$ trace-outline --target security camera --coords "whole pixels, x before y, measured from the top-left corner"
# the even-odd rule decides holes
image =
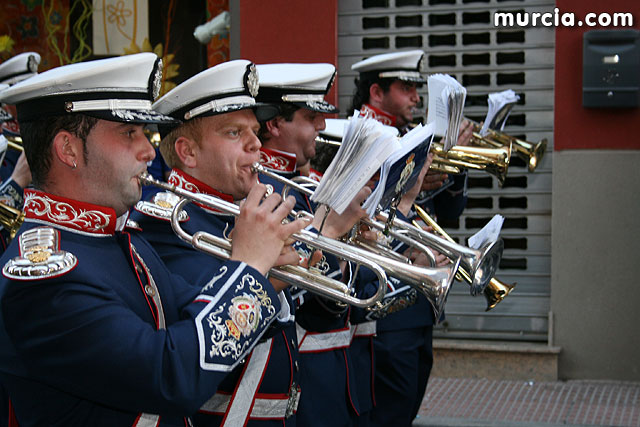
[[[228,36],[230,25],[230,12],[224,11],[206,23],[196,27],[194,31],[194,36],[201,44],[207,44],[216,33],[222,37]]]

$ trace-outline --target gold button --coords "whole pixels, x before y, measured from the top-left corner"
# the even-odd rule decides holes
[[[145,291],[147,294],[148,295],[152,297],[155,296],[155,292],[154,288],[150,285],[146,285],[145,287]]]

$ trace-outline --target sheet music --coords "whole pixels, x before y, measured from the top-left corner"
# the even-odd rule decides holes
[[[433,74],[427,78],[429,96],[427,118],[427,123],[434,123],[434,134],[443,137],[443,144],[446,152],[457,143],[459,129],[463,119],[463,111],[466,98],[466,89],[450,75],[442,74]]]
[[[414,184],[427,157],[433,136],[433,125],[429,124],[426,126],[418,125],[400,139],[400,147],[385,160],[381,167],[379,180],[374,190],[362,206],[372,218],[377,209],[386,210],[394,198],[399,198]]]
[[[488,133],[489,129],[494,129],[502,131],[509,115],[512,109],[520,98],[513,90],[509,89],[501,92],[492,93],[488,95],[488,110],[480,133],[483,137]]]
[[[398,132],[394,127],[385,126],[373,119],[359,116],[360,112],[356,111],[346,127],[341,145],[333,160],[325,172],[318,186],[311,197],[312,201],[329,206],[340,214],[344,211],[356,194],[371,178],[389,156],[400,147],[397,136]]]
[[[478,249],[488,243],[497,241],[505,218],[498,214],[496,214],[484,227],[468,239],[469,248]]]

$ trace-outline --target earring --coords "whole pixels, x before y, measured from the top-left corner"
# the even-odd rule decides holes
[[[74,159],[73,164],[73,168],[71,169],[76,169],[77,167],[77,165]]]

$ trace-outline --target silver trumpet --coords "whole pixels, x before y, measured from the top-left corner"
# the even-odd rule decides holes
[[[403,281],[419,291],[426,296],[434,309],[436,319],[439,319],[443,311],[445,302],[461,260],[453,258],[451,264],[441,267],[424,267],[411,264],[409,259],[382,247],[361,246],[362,242],[351,240],[347,247],[357,250],[364,251],[365,256],[382,267],[387,274]],[[318,183],[306,177],[296,177],[300,180],[290,180],[268,170],[256,162],[252,167],[252,171],[273,178],[284,185],[282,197],[286,197],[289,188],[294,188],[302,194],[312,195],[313,189]],[[431,250],[419,241],[409,238],[403,233],[398,233],[391,230],[392,237],[425,254],[435,263],[435,259]],[[384,229],[384,225],[366,218],[363,223],[377,230]]]
[[[424,248],[436,250],[455,262],[460,257],[460,266],[464,267],[472,277],[471,294],[475,296],[483,292],[493,277],[499,265],[504,247],[504,242],[500,239],[495,242],[491,242],[478,249],[470,248],[447,240],[434,234],[418,229],[408,222],[394,218],[391,225],[390,236],[412,247],[424,252]],[[315,181],[304,177],[299,177],[304,184],[289,180],[269,171],[260,165],[254,165],[252,170],[270,177],[284,184],[283,197],[286,196],[288,187],[294,188],[298,191],[309,196],[313,193],[311,186],[319,184]],[[362,222],[373,229],[385,232],[387,228],[386,223],[389,219],[387,213],[378,213],[380,221],[366,218]]]
[[[346,284],[340,281],[326,277],[320,273],[300,266],[286,265],[273,268],[268,272],[271,276],[319,295],[340,302],[363,308],[377,305],[384,297],[386,290],[387,278],[384,270],[373,260],[368,252],[339,241],[321,236],[305,230],[292,234],[293,238],[321,251],[333,254],[341,258],[372,270],[378,278],[379,284],[376,294],[366,299],[357,298],[352,295],[352,283]],[[237,205],[225,201],[217,197],[203,194],[195,193],[179,188],[171,184],[159,181],[145,171],[138,176],[141,183],[147,185],[153,185],[176,194],[183,198],[173,208],[171,220],[171,226],[178,237],[198,250],[223,259],[229,259],[231,254],[231,242],[203,231],[199,231],[191,235],[184,231],[180,226],[179,217],[186,204],[190,202],[196,202],[227,214],[238,216],[241,210]]]
[[[397,218],[394,218],[392,222],[393,227],[407,234],[410,238],[420,242],[436,250],[446,256],[451,260],[460,259],[460,265],[468,272],[471,277],[471,295],[475,296],[484,292],[499,266],[504,246],[504,242],[500,239],[494,242],[490,242],[478,249],[475,249],[452,242],[436,235],[416,227],[411,224]],[[388,215],[383,212],[378,214],[382,221],[388,221]],[[376,222],[375,227],[380,230],[384,229],[385,224],[380,222]]]

